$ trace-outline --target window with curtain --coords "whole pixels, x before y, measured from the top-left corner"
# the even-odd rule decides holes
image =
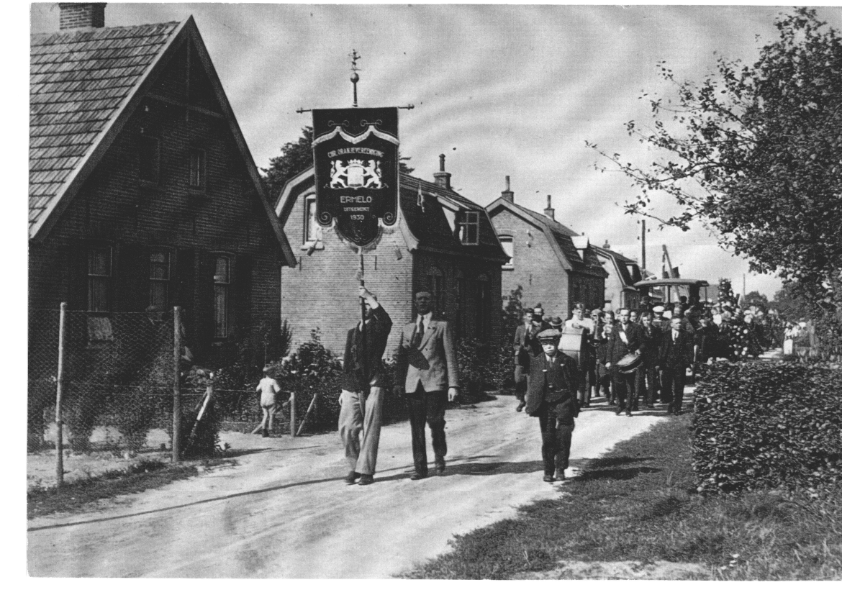
[[[167,308],[169,304],[169,286],[171,275],[171,264],[170,251],[154,249],[150,252],[149,273],[149,281],[150,291],[149,304],[154,307]]]
[[[318,239],[317,234],[319,228],[319,224],[316,215],[316,199],[314,195],[308,195],[305,199],[304,224],[304,242],[314,241]]]
[[[479,245],[479,221],[480,213],[476,211],[466,211],[463,215],[463,220],[461,228],[461,233],[460,240],[463,245]]]
[[[214,338],[227,338],[229,333],[229,308],[231,276],[231,257],[226,255],[216,255],[215,269],[213,281],[214,285],[214,301],[213,305],[214,317]]]
[[[509,235],[500,235],[499,238],[502,247],[505,253],[509,258],[509,262],[503,265],[502,268],[505,270],[510,270],[514,269],[513,252],[513,237]]]
[[[112,250],[110,246],[93,246],[88,249],[88,312],[110,312],[111,308],[112,262]]]

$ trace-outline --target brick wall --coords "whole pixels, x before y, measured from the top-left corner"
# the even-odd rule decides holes
[[[569,317],[569,305],[572,298],[569,294],[569,279],[556,254],[543,232],[506,210],[501,210],[493,218],[493,223],[499,235],[511,235],[513,239],[513,268],[502,270],[502,294],[506,296],[519,285],[523,288],[523,305],[530,307],[541,302],[546,316],[559,316],[565,319]],[[531,237],[526,233],[531,231]]]
[[[60,301],[71,301],[71,308],[86,308],[85,257],[80,242],[95,240],[114,247],[113,310],[142,310],[148,303],[148,277],[140,270],[144,257],[137,254],[153,247],[167,249],[172,255],[170,301],[187,307],[188,333],[195,341],[209,343],[211,338],[213,287],[213,253],[231,254],[234,264],[231,294],[231,324],[243,333],[255,332],[261,323],[277,326],[280,314],[280,280],[281,252],[269,221],[254,190],[226,120],[149,99],[136,112],[43,243],[30,243],[30,308],[57,308]],[[138,141],[142,136],[157,138],[160,144],[160,173],[157,185],[139,181]],[[207,179],[203,192],[191,191],[188,182],[190,148],[201,148],[206,153]],[[177,58],[164,78],[175,79],[185,63]]]
[[[312,329],[320,328],[322,342],[339,356],[343,356],[347,331],[360,317],[358,294],[359,283],[356,274],[359,268],[359,256],[346,245],[341,243],[332,229],[324,229],[322,233],[322,249],[314,250],[308,255],[304,237],[304,199],[300,196],[292,208],[284,229],[299,261],[298,267],[283,270],[281,287],[282,317],[287,320],[293,333],[293,346],[308,340]],[[393,233],[384,235],[376,250],[365,255],[365,285],[376,296],[395,323],[385,353],[390,354],[397,347],[400,325],[411,317],[411,275],[413,256],[406,250],[400,231]],[[401,260],[397,258],[396,250],[400,250]]]

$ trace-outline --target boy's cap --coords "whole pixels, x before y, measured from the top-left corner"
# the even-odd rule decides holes
[[[550,319],[550,326],[554,328],[559,328],[562,326],[563,322],[560,317],[556,316]],[[540,338],[540,333],[539,336]]]
[[[551,328],[552,329],[547,329],[541,332],[537,335],[538,340],[543,343],[551,343],[556,341],[560,338],[561,334],[557,329]]]

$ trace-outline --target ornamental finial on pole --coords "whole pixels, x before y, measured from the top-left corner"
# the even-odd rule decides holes
[[[351,69],[352,73],[350,79],[353,85],[353,106],[354,108],[358,107],[357,92],[357,84],[360,79],[358,73],[360,69],[357,65],[357,61],[361,59],[361,57],[354,48],[349,55],[351,59]]]

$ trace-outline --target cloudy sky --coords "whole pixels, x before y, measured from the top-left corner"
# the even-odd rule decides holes
[[[409,156],[416,175],[430,179],[443,152],[456,190],[484,206],[498,197],[509,174],[516,202],[540,211],[551,194],[557,219],[601,245],[606,241],[628,256],[640,258],[640,220],[624,215],[620,205],[637,194],[623,174],[596,172],[597,153],[585,146],[586,139],[641,164],[652,161],[652,155],[625,134],[625,121],[649,122],[647,104],[638,98],[642,92],[670,94],[657,76],[656,63],[665,59],[679,79],[699,80],[713,68],[717,55],[753,61],[760,46],[777,38],[773,20],[786,7],[674,6],[379,5],[165,4],[108,3],[105,25],[117,26],[195,18],[258,166],[266,167],[281,145],[298,137],[310,114],[297,115],[296,108],[351,107],[348,54],[355,48],[361,56],[360,106],[415,105],[414,111],[401,111],[402,154]],[[714,239],[700,226],[690,232],[660,230],[653,222],[647,235],[647,265],[659,271],[662,244],[667,244],[674,266],[679,266],[683,276],[709,279],[730,276],[738,293],[748,263],[719,249]],[[58,30],[57,4],[33,4],[31,14],[32,32]],[[781,283],[774,277],[747,274],[746,287],[771,296]],[[842,30],[842,9],[820,8],[821,17]],[[670,204],[665,199],[658,212],[670,215]]]

